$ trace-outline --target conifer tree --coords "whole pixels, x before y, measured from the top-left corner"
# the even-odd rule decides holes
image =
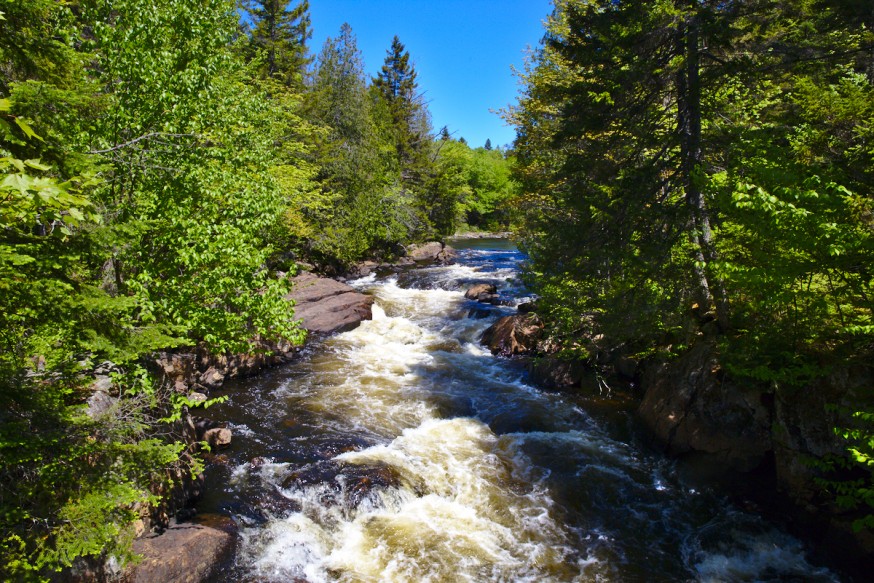
[[[291,9],[288,0],[246,0],[245,7],[253,22],[251,33],[252,53],[263,51],[264,65],[264,75],[280,81],[287,86],[302,87],[304,75],[311,60],[308,54],[307,41],[312,38],[311,21],[309,13],[309,0],[302,0]]]
[[[416,71],[410,62],[410,56],[396,35],[385,57],[385,62],[377,76],[373,81],[373,86],[379,95],[387,104],[393,121],[394,139],[402,173],[402,178],[405,186],[414,189],[422,184],[428,172],[431,131],[429,115],[418,88]]]

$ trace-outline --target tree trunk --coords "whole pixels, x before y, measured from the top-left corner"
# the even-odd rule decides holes
[[[679,28],[679,47],[685,56],[684,65],[678,76],[678,109],[683,177],[687,202],[691,211],[691,221],[696,252],[695,272],[701,298],[709,306],[715,304],[717,319],[722,329],[729,329],[728,304],[723,282],[708,273],[708,267],[717,259],[713,243],[710,215],[700,184],[699,175],[702,171],[701,122],[701,102],[699,32],[698,16],[694,14]]]

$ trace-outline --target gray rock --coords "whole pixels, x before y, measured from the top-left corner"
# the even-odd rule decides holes
[[[118,404],[118,399],[101,390],[97,390],[86,401],[87,406],[86,413],[90,418],[95,419],[105,414],[114,408]]]

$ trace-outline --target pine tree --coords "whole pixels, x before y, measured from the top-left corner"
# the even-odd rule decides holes
[[[410,56],[396,35],[385,58],[385,62],[377,76],[373,81],[373,86],[379,95],[387,104],[393,120],[395,144],[402,171],[402,178],[405,186],[414,189],[423,183],[428,172],[431,131],[429,113],[418,90],[417,74],[410,61]]]
[[[245,4],[246,9],[252,19],[251,42],[253,53],[262,52],[264,60],[264,75],[277,80],[288,86],[302,89],[304,76],[311,60],[308,54],[307,41],[312,38],[311,21],[309,13],[309,0],[302,0],[293,8],[289,9],[289,2],[285,0],[247,0]]]
[[[487,138],[486,143],[485,141],[484,149],[487,151],[491,151],[492,149],[492,145],[491,140]]]

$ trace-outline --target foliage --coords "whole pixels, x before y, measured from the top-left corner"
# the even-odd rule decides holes
[[[824,1],[760,2],[629,2],[557,0],[542,43],[520,75],[523,87],[519,105],[504,114],[516,127],[516,176],[521,186],[522,243],[532,260],[526,277],[555,327],[553,335],[586,354],[580,334],[598,334],[645,357],[664,346],[687,347],[701,334],[700,319],[717,318],[724,364],[731,375],[774,391],[801,390],[839,361],[869,361],[872,355],[872,272],[874,266],[871,125],[874,103],[871,13],[845,3]],[[853,463],[867,466],[863,434],[848,434],[856,443]],[[848,487],[864,499],[871,477]]]
[[[6,74],[0,94],[0,412],[0,545],[2,579],[42,579],[83,557],[129,559],[132,520],[159,499],[153,494],[180,466],[199,471],[172,423],[190,403],[149,377],[138,363],[154,350],[205,341],[214,351],[249,350],[257,339],[300,340],[301,334],[283,297],[287,284],[271,278],[266,265],[276,251],[270,244],[296,197],[313,188],[300,137],[309,131],[295,112],[298,105],[291,93],[270,100],[268,82],[255,79],[230,44],[238,23],[232,4],[217,0],[195,5],[175,0],[68,4],[30,0],[3,7],[0,65]],[[99,395],[92,386],[96,364],[108,361],[120,372]]]

